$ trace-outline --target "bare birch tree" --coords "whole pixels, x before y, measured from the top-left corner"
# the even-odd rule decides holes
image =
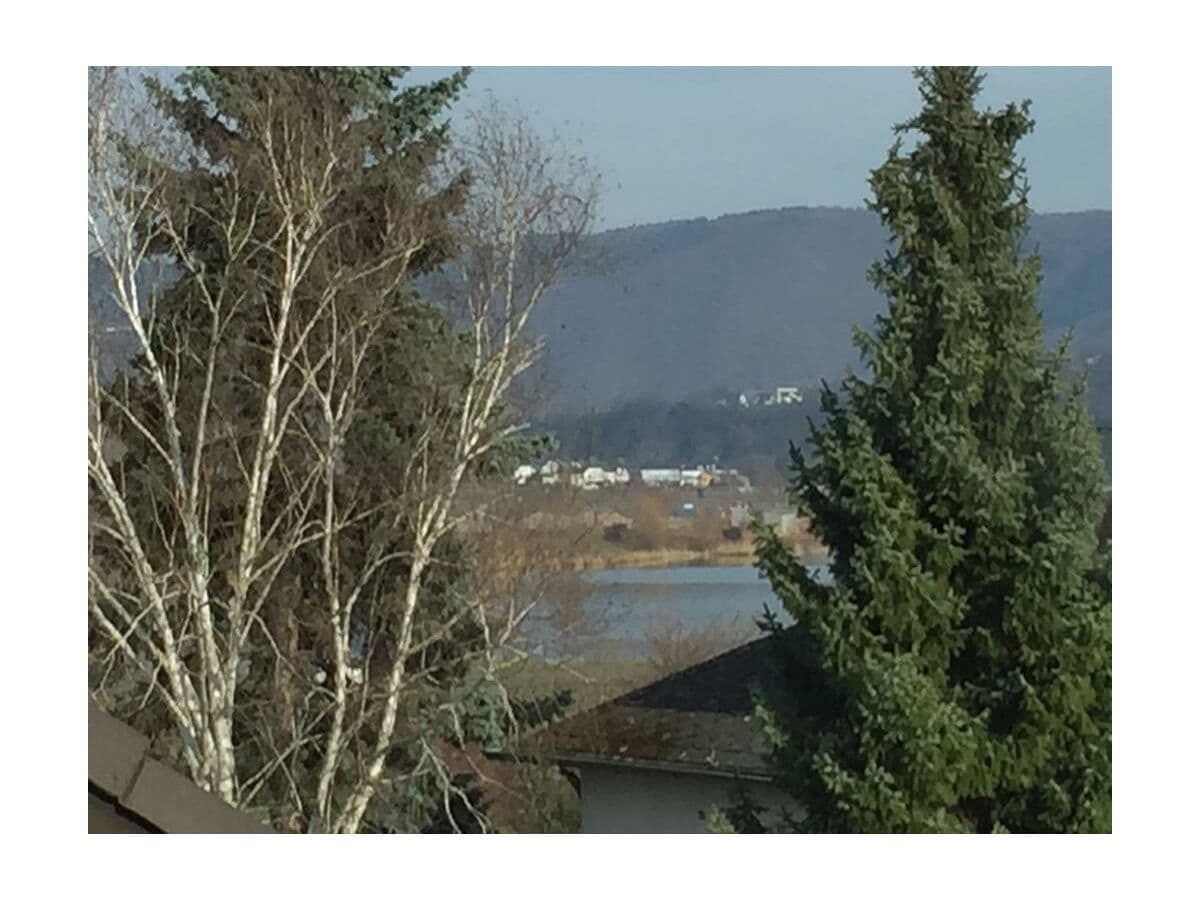
[[[392,662],[382,720],[367,772],[338,823],[338,829],[353,829],[377,789],[407,681],[406,660],[413,642],[412,632],[425,574],[435,562],[435,549],[465,519],[481,511],[459,508],[460,490],[486,458],[523,430],[524,423],[510,421],[503,400],[516,379],[533,364],[541,345],[529,333],[530,316],[580,247],[594,220],[598,182],[583,159],[564,152],[562,145],[545,143],[519,115],[494,104],[470,117],[449,158],[451,170],[470,172],[471,193],[455,221],[458,254],[441,280],[441,297],[465,332],[469,372],[461,402],[448,416],[435,406],[427,408],[421,440],[450,446],[448,464],[441,465],[425,450],[412,454],[404,473],[409,495],[416,500],[408,509],[413,540],[411,561],[406,582],[397,654]],[[505,643],[526,611],[509,604],[496,634],[490,608],[482,603],[475,606],[488,673],[494,672],[493,649]]]
[[[522,615],[474,589],[469,547],[455,527],[471,515],[461,492],[521,429],[503,401],[538,349],[527,336],[529,318],[589,229],[596,183],[578,161],[555,159],[521,122],[482,115],[451,155],[442,116],[462,77],[396,92],[394,68],[190,70],[176,92],[153,88],[161,131],[113,128],[123,101],[110,76],[94,77],[89,119],[89,252],[102,263],[111,301],[136,344],[135,367],[110,382],[93,364],[89,384],[89,602],[93,693],[128,716],[157,716],[161,741],[199,785],[286,828],[346,832],[413,829],[439,804],[453,825],[452,803],[471,805],[438,753],[440,740],[466,741],[503,727],[504,699],[494,677],[494,654]],[[462,318],[433,307],[414,291],[414,280],[442,265],[455,274]],[[147,285],[143,272],[155,258],[171,262],[174,281]]]

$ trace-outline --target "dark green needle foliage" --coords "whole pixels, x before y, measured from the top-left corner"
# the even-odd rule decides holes
[[[866,832],[1091,832],[1111,830],[1111,546],[1096,527],[1106,512],[1105,477],[1096,430],[1065,367],[1065,347],[1047,352],[1038,308],[1039,258],[1022,246],[1031,209],[1017,143],[1033,128],[1028,102],[983,112],[975,106],[982,78],[973,68],[917,70],[923,109],[901,127],[885,162],[871,174],[872,207],[892,234],[891,247],[869,278],[890,299],[872,334],[855,334],[867,372],[823,393],[824,423],[812,432],[811,453],[792,452],[791,496],[830,551],[831,584],[819,586],[777,537],[759,529],[759,566],[812,646],[808,663],[796,657],[786,697],[759,704],[781,785],[796,802],[784,824],[798,830]]]

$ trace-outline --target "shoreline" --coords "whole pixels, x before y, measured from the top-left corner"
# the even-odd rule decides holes
[[[751,548],[746,550],[736,549],[731,551],[717,552],[710,550],[665,549],[659,550],[630,551],[623,553],[584,556],[580,556],[564,561],[563,571],[590,571],[600,569],[625,569],[704,565],[753,565],[754,553]]]
[[[692,550],[677,548],[629,551],[622,553],[582,555],[565,560],[556,570],[562,572],[582,572],[603,569],[629,569],[698,566],[753,566],[755,562],[755,551],[753,545],[738,545],[727,548],[710,548],[702,550]],[[817,554],[806,553],[806,558]]]

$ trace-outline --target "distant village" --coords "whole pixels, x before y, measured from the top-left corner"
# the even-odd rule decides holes
[[[657,494],[658,508],[668,534],[701,534],[689,531],[688,519],[716,524],[716,541],[742,541],[755,513],[784,537],[801,538],[807,533],[804,522],[784,496],[761,495],[746,475],[731,467],[721,466],[716,458],[707,464],[681,464],[629,469],[618,460],[615,465],[594,459],[551,458],[516,467],[511,478],[517,487],[546,489],[528,497],[534,506],[543,501],[552,503],[556,491],[575,490],[593,495],[584,507],[571,509],[533,508],[521,519],[526,528],[566,530],[588,528],[601,528],[606,542],[625,546],[627,535],[641,524],[646,512],[635,499],[641,488]],[[804,395],[799,387],[778,386],[768,390],[746,390],[710,400],[720,406],[746,409],[793,406],[803,403]],[[657,538],[660,547],[685,538]]]
[[[649,487],[695,488],[701,491],[709,487],[726,485],[745,491],[751,490],[750,480],[735,469],[720,468],[715,465],[685,466],[636,469],[636,476],[623,466],[611,468],[574,461],[548,460],[539,465],[521,465],[514,471],[513,480],[520,486],[534,484],[567,486],[588,490],[639,483]],[[803,389],[793,386],[777,386],[769,390],[745,390],[735,395],[727,395],[715,401],[716,405],[725,407],[735,405],[745,409],[797,405],[804,401]]]
[[[640,488],[662,491],[664,504],[661,508],[670,529],[683,528],[686,521],[705,515],[715,515],[726,539],[740,540],[756,509],[766,524],[773,526],[785,537],[796,537],[804,534],[804,523],[793,506],[780,497],[760,497],[747,478],[735,469],[715,466],[645,468],[632,471],[622,466],[612,468],[567,461],[549,460],[539,466],[522,465],[514,473],[514,481],[521,486],[540,486],[593,492],[594,502],[570,512],[533,511],[522,520],[527,528],[601,527],[616,540],[621,531],[634,527],[638,512],[630,503],[629,490]],[[680,489],[696,491],[691,500],[674,492]],[[719,489],[709,493],[710,486]]]
[[[778,386],[771,390],[764,391],[756,390],[749,390],[739,393],[736,399],[737,404],[744,408],[796,405],[801,404],[804,398],[801,388],[793,386]],[[728,399],[717,400],[717,405],[722,406],[730,405]]]
[[[638,483],[648,487],[670,487],[695,488],[701,492],[711,486],[729,486],[748,492],[751,488],[750,480],[735,469],[720,468],[715,465],[694,467],[646,468],[636,470],[636,479],[626,467],[620,466],[610,469],[601,466],[569,461],[549,460],[539,466],[521,465],[514,472],[513,479],[519,485],[537,484],[575,487],[584,490],[596,490],[606,487],[623,486]]]

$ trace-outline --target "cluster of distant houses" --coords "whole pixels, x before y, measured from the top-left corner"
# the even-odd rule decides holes
[[[736,399],[737,405],[744,408],[795,405],[801,404],[804,400],[802,389],[794,386],[778,386],[770,390],[747,390],[739,393]],[[719,400],[718,405],[725,406],[730,404],[728,400]]]
[[[701,466],[694,468],[648,468],[640,470],[641,483],[651,487],[692,487],[703,489],[715,484],[729,484],[746,488],[750,487],[749,480],[733,469],[724,469],[713,466]]]
[[[512,477],[518,485],[537,483],[545,485],[561,485],[593,490],[603,487],[629,485],[635,481],[629,470],[622,466],[610,469],[595,465],[589,466],[573,463],[550,460],[540,466],[526,465],[519,466]],[[692,487],[702,490],[714,484],[730,484],[747,490],[750,486],[749,480],[734,469],[722,469],[714,465],[691,468],[644,468],[637,471],[637,482],[650,487]]]
[[[544,485],[561,485],[579,487],[585,489],[596,489],[603,486],[628,485],[631,481],[630,471],[621,465],[610,471],[600,466],[589,466],[585,467],[575,464],[551,460],[543,463],[540,467],[526,464],[518,467],[513,477],[518,486],[539,482]]]

